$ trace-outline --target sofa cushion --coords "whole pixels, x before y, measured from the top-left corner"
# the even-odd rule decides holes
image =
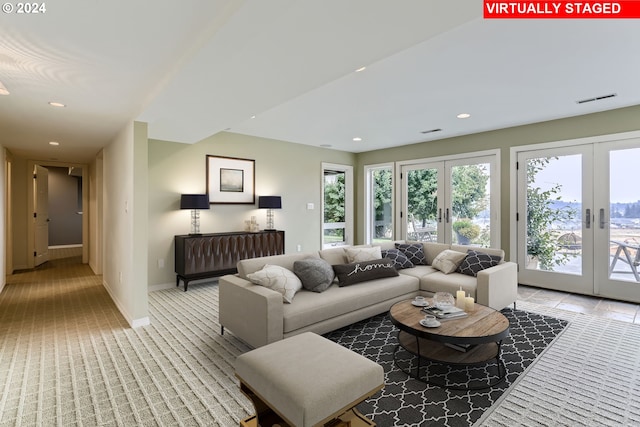
[[[240,260],[237,264],[238,276],[248,280],[248,274],[256,272],[262,269],[266,265],[278,265],[287,269],[293,272],[293,265],[295,261],[314,257],[318,258],[317,253],[294,253],[296,254],[277,255],[265,257],[251,258]]]
[[[445,274],[439,271],[435,271],[434,273],[426,275],[420,278],[420,288],[421,290],[433,293],[438,292],[447,292],[453,295],[461,288],[467,293],[476,298],[477,279],[471,276],[465,275],[459,273]]]
[[[359,310],[406,295],[406,299],[414,297],[419,288],[419,282],[417,278],[404,275],[400,276],[377,279],[344,287],[339,287],[335,284],[323,293],[316,293],[304,290],[297,293],[293,304],[283,304],[284,326],[283,331],[287,333],[339,316]]]
[[[397,249],[398,249],[407,256],[408,259],[415,265],[427,265],[426,258],[424,252],[424,247],[422,243],[396,243],[395,245]]]
[[[352,247],[344,248],[345,253],[347,258],[347,263],[352,263],[368,261],[377,260],[382,258],[381,252],[381,248],[378,246],[374,247]]]
[[[471,276],[476,277],[479,271],[498,265],[502,259],[497,256],[473,250],[468,250],[466,256],[458,268],[458,272]]]
[[[394,266],[394,262],[386,258],[369,261],[338,265],[334,265],[333,268],[338,278],[338,283],[340,287],[346,286],[362,282],[380,278],[398,276],[398,273]]]
[[[465,258],[467,254],[463,252],[460,252],[447,249],[438,254],[432,263],[433,267],[441,271],[445,274],[449,274],[455,272]]]
[[[300,279],[305,290],[306,289],[315,292],[322,292],[329,288],[335,277],[334,271],[331,265],[323,259],[315,258],[308,258],[310,259],[299,260],[294,262],[293,271]]]
[[[260,270],[254,273],[249,274],[247,277],[252,283],[269,288],[282,294],[284,303],[291,303],[295,294],[302,288],[302,284],[300,280],[292,271],[280,266],[267,264]]]
[[[402,275],[406,275],[418,278],[419,279],[424,276],[439,271],[431,266],[422,265],[418,265],[411,268],[399,270],[398,272]]]
[[[394,263],[394,267],[398,270],[403,269],[410,268],[414,266],[412,262],[408,259],[404,253],[397,249],[382,249],[382,257],[390,259]]]

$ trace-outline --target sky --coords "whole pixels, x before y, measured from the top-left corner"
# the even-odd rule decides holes
[[[610,151],[610,203],[622,203],[637,202],[640,198],[640,184],[638,184],[638,172],[640,172],[640,148]],[[551,161],[546,168],[538,173],[536,182],[543,190],[547,190],[557,183],[562,184],[562,200],[569,202],[581,202],[581,174],[581,154],[562,156]]]

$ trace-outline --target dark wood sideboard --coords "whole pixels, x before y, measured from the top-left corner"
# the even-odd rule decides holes
[[[175,258],[176,286],[183,280],[185,293],[187,290],[189,281],[235,273],[237,272],[236,266],[237,262],[243,259],[284,254],[284,231],[274,230],[274,231],[218,233],[195,235],[175,235]]]

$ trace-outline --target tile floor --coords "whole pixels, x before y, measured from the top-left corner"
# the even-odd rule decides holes
[[[518,290],[518,300],[530,302],[575,312],[581,312],[632,323],[640,324],[640,304],[618,301],[596,297],[568,293],[523,285],[519,285]]]

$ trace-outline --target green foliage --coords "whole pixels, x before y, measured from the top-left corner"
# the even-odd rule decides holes
[[[326,223],[345,222],[345,210],[344,206],[345,194],[345,174],[337,174],[335,181],[332,182],[325,179],[324,192],[324,217]]]
[[[452,224],[453,231],[461,236],[470,240],[477,238],[480,234],[480,227],[469,219],[459,219]]]
[[[392,196],[392,188],[393,182],[391,169],[379,169],[372,172],[374,184],[374,208],[376,225],[375,228],[375,238],[383,238],[387,237],[391,230],[392,220],[391,216]],[[383,221],[383,225],[378,223]]]
[[[538,257],[540,268],[546,270],[552,270],[554,266],[565,264],[569,259],[569,254],[558,253],[558,233],[552,229],[553,222],[562,222],[574,219],[577,213],[574,208],[553,208],[553,202],[561,200],[561,185],[556,183],[549,189],[544,191],[539,187],[535,186],[536,176],[542,170],[556,157],[549,157],[545,158],[535,158],[527,161],[527,254],[532,257]]]

